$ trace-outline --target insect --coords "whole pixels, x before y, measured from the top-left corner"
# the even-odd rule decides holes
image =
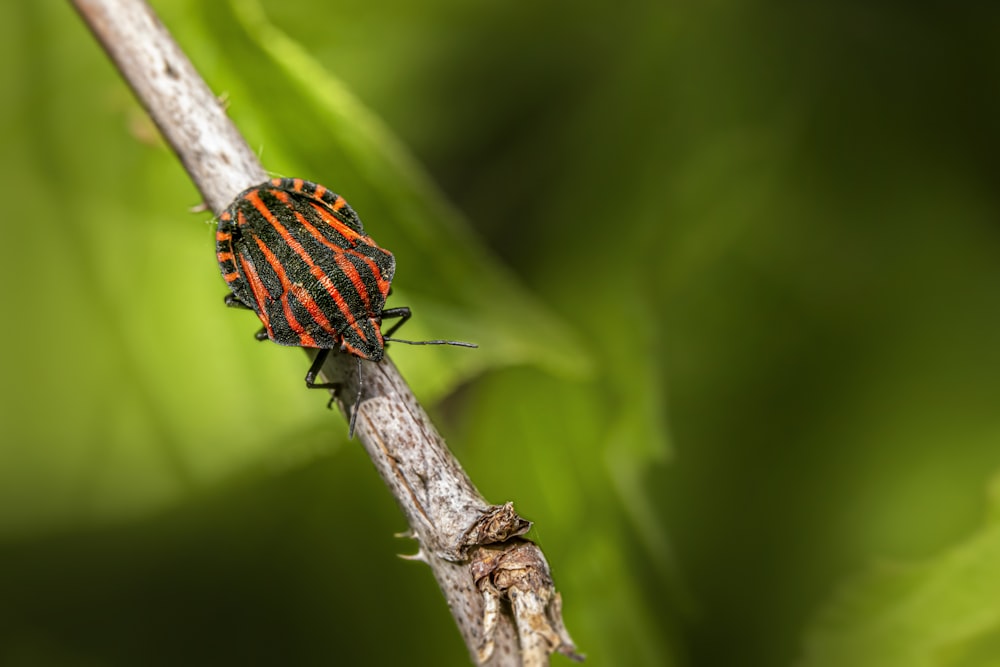
[[[386,341],[414,344],[442,344],[476,348],[476,344],[445,340],[409,341],[391,337],[412,315],[408,307],[384,308],[395,272],[395,258],[366,235],[359,217],[344,199],[321,185],[295,178],[277,178],[250,188],[239,194],[219,218],[216,240],[217,262],[231,293],[225,296],[226,305],[255,311],[264,326],[256,335],[258,340],[270,339],[280,345],[314,348],[318,351],[304,379],[308,388],[339,389],[339,384],[317,383],[316,378],[330,351],[338,348],[357,358],[358,392],[350,420],[349,435],[353,437],[362,385],[362,360],[378,362],[384,357]],[[385,333],[381,330],[383,319],[399,319]]]

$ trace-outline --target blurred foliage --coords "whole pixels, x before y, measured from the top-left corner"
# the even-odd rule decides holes
[[[802,664],[812,667],[827,665],[889,665],[966,667],[997,664],[1000,648],[1000,607],[994,603],[1000,598],[1000,578],[996,573],[1000,555],[1000,484],[993,483],[988,525],[965,542],[923,562],[907,564],[883,563],[843,588],[825,611],[808,639],[806,657]]]
[[[849,665],[973,667],[1000,664],[996,503],[987,494],[1000,480],[1000,258],[998,8],[952,11],[898,3],[513,3],[179,0],[153,3],[272,172],[325,182],[350,200],[375,238],[399,258],[393,302],[414,307],[411,335],[475,339],[479,351],[393,347],[392,356],[432,411],[477,485],[493,502],[512,500],[532,520],[564,597],[568,627],[593,665]],[[149,664],[465,664],[466,655],[428,572],[394,557],[413,547],[391,537],[403,520],[339,417],[302,386],[303,354],[253,341],[254,318],[223,308],[208,215],[188,213],[198,194],[67,3],[14,3],[0,25],[0,137],[7,183],[0,276],[5,289],[0,466],[0,663],[16,665]]]

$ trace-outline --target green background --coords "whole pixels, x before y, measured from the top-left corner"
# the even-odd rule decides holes
[[[877,2],[544,3],[178,0],[153,3],[271,172],[320,181],[347,197],[375,239],[398,257],[392,304],[414,307],[407,337],[475,340],[481,349],[393,348],[392,354],[481,490],[492,502],[514,501],[551,562],[570,632],[593,665],[1000,666],[1000,143],[1000,12]],[[253,341],[253,315],[224,309],[209,214],[188,212],[199,196],[68,3],[12,3],[0,25],[0,145],[4,157],[0,430],[0,663],[13,665],[464,664],[467,656],[428,570],[395,557],[415,547],[394,537],[404,520],[338,414],[301,386],[307,359],[297,351]]]

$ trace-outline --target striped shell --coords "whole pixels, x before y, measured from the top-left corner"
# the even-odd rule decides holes
[[[395,269],[394,255],[376,245],[365,233],[360,219],[343,198],[320,185],[299,179],[275,179],[243,191],[220,217],[216,239],[218,263],[222,274],[237,301],[258,313],[269,338],[278,344],[324,349],[341,348],[365,360],[380,361],[385,352],[380,320]]]

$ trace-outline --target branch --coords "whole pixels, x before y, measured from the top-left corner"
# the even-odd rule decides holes
[[[511,504],[491,505],[481,496],[449,450],[393,364],[387,358],[377,364],[367,363],[355,432],[402,509],[420,546],[414,558],[429,564],[475,662],[503,667],[547,665],[553,651],[580,659],[561,621],[561,601],[540,548],[522,537],[531,524],[517,515]],[[268,179],[265,171],[216,98],[144,0],[71,0],[182,162],[209,207],[217,216],[239,192]],[[354,359],[346,354],[330,354],[322,372],[326,380],[345,387],[334,397],[345,417],[351,413],[357,389]]]

